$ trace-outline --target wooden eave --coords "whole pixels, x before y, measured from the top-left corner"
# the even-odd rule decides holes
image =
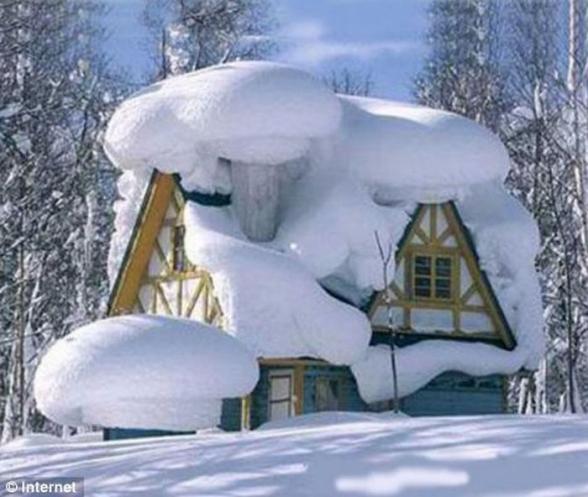
[[[142,276],[147,266],[157,237],[165,217],[168,206],[176,184],[175,179],[171,175],[162,173],[158,171],[154,171],[147,186],[139,212],[113,287],[111,291],[107,312],[109,316],[131,312],[134,307]]]

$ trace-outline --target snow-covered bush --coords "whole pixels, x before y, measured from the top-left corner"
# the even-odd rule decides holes
[[[34,390],[38,408],[53,421],[66,425],[96,425],[111,427],[181,430],[192,430],[216,426],[220,421],[222,399],[247,395],[258,381],[258,366],[254,356],[235,339],[219,330],[194,321],[159,316],[129,315],[102,320],[82,327],[54,344],[42,360],[35,377]]]

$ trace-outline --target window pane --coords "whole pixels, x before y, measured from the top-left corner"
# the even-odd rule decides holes
[[[282,402],[270,403],[270,420],[277,420],[284,419],[290,417],[291,413],[290,406],[290,401],[284,401]]]
[[[337,410],[339,407],[339,382],[335,379],[317,378],[315,386],[315,407],[317,411],[328,411]]]
[[[451,290],[447,289],[436,288],[435,295],[438,298],[446,299],[450,299],[451,297],[450,291]]]
[[[421,297],[431,297],[431,278],[416,277],[415,280],[415,285],[414,289],[415,291],[415,295]]]
[[[418,287],[426,288],[430,288],[431,283],[431,279],[427,277],[416,277],[415,280],[415,286]]]
[[[438,257],[435,261],[435,298],[450,299],[451,297],[451,270],[452,268],[451,259],[447,257]]]
[[[291,397],[291,376],[276,376],[271,378],[271,383],[270,387],[271,401],[288,399]]]
[[[435,278],[435,296],[438,298],[448,299],[451,298],[451,280],[448,278]]]
[[[451,273],[451,259],[443,257],[438,257],[440,258],[436,258],[435,264],[436,264],[435,270],[436,276],[450,277]]]
[[[424,256],[415,256],[415,274],[420,275],[431,275],[431,258]]]

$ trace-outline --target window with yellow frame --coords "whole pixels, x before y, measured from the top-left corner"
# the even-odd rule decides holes
[[[446,301],[452,300],[454,295],[453,280],[452,276],[455,264],[454,259],[451,255],[438,255],[416,253],[412,255],[412,283],[413,297],[416,299],[430,299]]]

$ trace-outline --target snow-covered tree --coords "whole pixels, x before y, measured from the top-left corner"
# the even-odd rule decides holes
[[[588,376],[586,354],[587,305],[588,215],[586,195],[587,84],[586,23],[587,1],[571,0],[565,3],[551,0],[515,0],[499,6],[493,0],[434,0],[431,7],[430,54],[424,69],[416,83],[416,95],[421,102],[465,115],[497,131],[504,140],[512,159],[512,170],[506,184],[536,217],[540,228],[541,251],[536,263],[541,275],[548,346],[545,362],[539,372],[512,383],[519,412],[545,412],[562,409],[573,412],[581,412]]]
[[[108,78],[104,62],[97,50],[97,43],[102,34],[98,27],[103,8],[99,1],[55,0],[43,1],[23,0],[0,4],[0,179],[3,187],[0,191],[0,336],[0,405],[2,420],[2,439],[6,440],[34,428],[42,430],[45,422],[34,409],[31,391],[32,376],[39,358],[48,343],[70,331],[71,325],[98,317],[103,311],[107,287],[105,274],[106,254],[112,223],[113,172],[103,157],[99,143],[103,127],[116,93],[116,84]]]
[[[433,0],[429,10],[430,26],[427,38],[430,51],[423,68],[415,83],[415,94],[418,101],[422,104],[455,112],[464,115],[485,125],[494,130],[498,129],[500,118],[507,106],[503,83],[504,79],[499,62],[500,7],[495,0]]]
[[[583,35],[581,28],[586,10],[586,2],[569,1],[567,13],[563,4],[547,0],[515,0],[509,6],[510,37],[507,41],[509,64],[509,91],[515,104],[514,110],[505,116],[502,129],[513,161],[513,169],[507,183],[511,191],[526,204],[538,221],[542,244],[537,263],[541,276],[544,299],[548,346],[545,363],[535,375],[521,382],[521,411],[542,412],[561,410],[580,412],[583,408],[581,391],[586,377],[586,359],[584,353],[586,328],[587,266],[588,257],[585,188],[586,160],[584,148],[586,130],[583,122],[581,78],[584,56],[580,55]],[[565,34],[566,15],[569,22],[567,62],[558,47]],[[567,73],[567,83],[561,75]]]
[[[170,75],[180,74],[231,60],[256,59],[262,58],[274,49],[274,44],[268,34],[274,26],[269,0],[146,0],[143,15],[143,21],[150,34],[150,51],[155,69],[154,80],[163,79]]]
[[[360,96],[369,96],[372,92],[375,85],[370,72],[364,73],[360,71],[355,71],[343,66],[343,68],[337,70],[335,69],[330,72],[328,76],[324,76],[323,80],[335,93]]]
[[[507,182],[511,192],[524,203],[537,219],[542,239],[542,248],[538,260],[545,304],[551,299],[547,290],[552,279],[551,268],[560,269],[565,267],[558,264],[558,256],[551,249],[559,238],[550,237],[557,224],[555,211],[560,208],[556,192],[559,160],[552,142],[553,131],[557,125],[559,113],[559,104],[555,81],[558,69],[558,27],[557,21],[558,7],[551,1],[516,0],[508,7],[511,18],[511,31],[508,39],[509,89],[515,105],[514,109],[504,117],[502,131],[512,159],[512,169]],[[539,372],[513,384],[514,391],[518,389],[518,411],[523,412],[546,412],[548,408],[546,396],[546,376],[548,363],[544,363]],[[554,302],[559,302],[562,296],[558,294],[561,287],[551,286],[554,292],[551,298]],[[547,330],[554,328],[555,323],[551,324],[547,315]],[[552,341],[548,339],[548,350],[552,348]]]

